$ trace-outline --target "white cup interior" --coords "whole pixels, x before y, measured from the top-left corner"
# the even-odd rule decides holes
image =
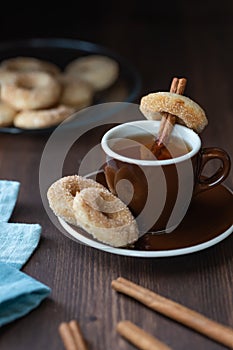
[[[145,166],[174,164],[189,159],[195,155],[200,149],[201,145],[201,141],[198,135],[192,130],[184,126],[176,124],[173,129],[172,135],[184,141],[190,148],[189,152],[179,157],[170,159],[162,160],[143,160],[131,158],[122,155],[114,151],[113,147],[116,141],[120,139],[125,138],[132,136],[139,135],[144,135],[145,133],[149,133],[155,135],[157,134],[160,126],[160,121],[144,120],[139,121],[135,121],[121,124],[113,128],[106,132],[102,139],[101,144],[104,151],[109,157],[114,158],[120,160],[124,162],[136,164]]]

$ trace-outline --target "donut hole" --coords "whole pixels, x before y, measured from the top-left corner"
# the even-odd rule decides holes
[[[18,84],[17,82],[18,87],[23,89],[26,90],[31,90],[35,88],[35,84],[32,84],[34,83],[30,80],[25,79],[23,80],[18,80]]]
[[[70,193],[72,196],[73,197],[75,197],[77,192],[74,188]]]
[[[54,78],[47,73],[43,72],[30,72],[26,73],[22,73],[18,78],[16,82],[17,87],[25,90],[42,89],[48,89],[48,88],[52,89],[54,86],[54,82],[55,82]]]
[[[75,197],[77,192],[81,191],[80,190],[79,185],[78,187],[76,183],[72,184],[71,184],[69,189],[69,193],[70,193],[72,197]]]
[[[86,188],[81,191],[79,195],[75,200],[77,201],[81,200],[82,205],[85,209],[90,221],[98,222],[99,227],[118,227],[128,222],[129,218],[129,214],[125,213],[126,209],[125,205],[116,197],[105,189],[100,189],[96,188]]]

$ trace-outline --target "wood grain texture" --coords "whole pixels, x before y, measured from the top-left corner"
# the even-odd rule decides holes
[[[52,295],[27,316],[0,329],[0,350],[19,350],[64,349],[58,333],[58,327],[61,322],[77,319],[89,344],[90,350],[130,350],[135,348],[116,334],[116,325],[121,320],[128,319],[158,338],[172,348],[182,350],[220,350],[224,347],[144,307],[137,302],[115,292],[111,288],[111,281],[119,276],[125,277],[197,311],[221,323],[233,327],[233,261],[232,236],[212,248],[190,255],[169,258],[145,259],[132,258],[113,255],[76,243],[63,235],[50,221],[43,207],[40,197],[38,172],[41,154],[49,136],[35,135],[6,135],[0,134],[0,178],[21,181],[21,187],[18,201],[11,222],[41,223],[43,229],[40,245],[23,269],[26,273],[51,287]],[[230,1],[226,2],[225,12],[221,6],[220,17],[217,9],[211,14],[203,8],[201,14],[196,9],[191,16],[187,2],[180,1],[178,7],[179,21],[168,20],[173,17],[172,12],[160,10],[158,17],[150,15],[150,10],[141,12],[136,8],[130,13],[130,6],[126,6],[127,16],[116,17],[109,9],[108,19],[99,23],[97,27],[86,26],[83,21],[72,26],[67,35],[100,43],[125,56],[140,72],[143,82],[141,96],[152,91],[168,90],[172,76],[185,76],[188,80],[186,94],[194,99],[206,110],[209,121],[209,125],[202,135],[203,145],[223,147],[228,152],[233,160],[233,104],[231,82],[233,74],[233,23],[228,19],[233,12]],[[64,173],[69,173],[73,170],[72,160],[75,156],[71,153],[65,164]],[[80,156],[90,144],[90,140],[82,140]],[[225,182],[233,190],[233,171]],[[56,33],[60,34],[61,28]]]

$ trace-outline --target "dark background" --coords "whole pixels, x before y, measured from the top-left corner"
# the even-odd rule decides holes
[[[31,2],[27,5],[23,2],[19,2],[15,4],[9,3],[5,3],[6,9],[1,11],[0,17],[1,21],[0,26],[1,31],[0,35],[2,39],[9,38],[29,37],[38,36],[65,36],[86,39],[92,39],[97,36],[103,44],[109,32],[114,28],[119,35],[118,40],[120,42],[122,33],[127,36],[132,34],[131,40],[136,39],[129,30],[125,31],[126,27],[129,28],[131,23],[137,23],[139,31],[141,26],[146,26],[148,31],[153,31],[154,35],[161,35],[165,27],[170,27],[171,31],[176,27],[182,24],[194,26],[202,26],[204,31],[206,25],[215,27],[220,23],[228,23],[232,25],[233,4],[231,0],[224,0],[216,2],[209,0],[204,1],[198,0],[193,0],[187,1],[183,0],[151,1],[147,0],[141,1],[126,0],[110,1],[105,0],[95,1],[82,1],[54,3],[50,2],[45,3],[41,2]],[[117,43],[113,41],[111,46],[115,46]],[[143,39],[139,35],[138,40]],[[136,37],[140,32],[136,33]]]
[[[0,40],[39,37],[59,37],[72,38],[89,41],[104,45],[129,59],[137,68],[149,89],[167,89],[172,75],[187,75],[189,79],[201,78],[204,69],[212,69],[213,82],[215,73],[210,63],[215,59],[222,61],[223,70],[226,62],[232,62],[233,54],[233,39],[223,46],[224,39],[233,37],[233,2],[229,0],[224,0],[216,2],[196,0],[187,1],[183,0],[173,1],[140,1],[126,0],[110,1],[104,0],[91,2],[85,1],[48,3],[44,4],[40,2],[31,2],[28,6],[21,2],[5,4],[6,8],[0,12]],[[190,57],[187,48],[193,50],[192,54],[197,56],[197,65],[194,77],[189,74],[194,71],[189,66]],[[209,54],[209,62],[202,61],[202,55],[208,46],[210,47]],[[202,82],[207,89],[210,81]],[[233,70],[227,73],[231,74]]]
[[[191,42],[198,36],[201,42],[200,30],[204,36],[207,32],[208,37],[216,36],[220,42],[225,34],[218,29],[224,26],[225,30],[232,30],[233,20],[233,2],[229,0],[224,0],[216,2],[196,0],[187,1],[183,0],[173,1],[140,1],[126,0],[110,1],[104,0],[92,2],[83,0],[84,1],[54,3],[50,2],[45,3],[33,2],[26,6],[23,2],[11,3],[5,3],[6,9],[0,12],[0,40],[36,37],[66,37],[92,41],[105,45],[131,57],[138,63],[143,56],[151,54],[148,52],[144,52],[144,43],[151,42],[151,53],[156,53],[157,46],[161,51],[161,42],[170,49],[171,56],[168,60],[173,61],[172,52],[177,51],[182,57],[184,32],[192,29]],[[132,43],[137,42],[138,48],[137,52],[131,52]],[[155,60],[155,65],[161,62]],[[157,53],[159,58],[161,53]],[[179,40],[179,46],[176,45]]]
[[[91,345],[89,350],[130,350],[135,348],[125,342],[116,334],[115,327],[119,320],[128,318],[169,345],[173,350],[222,350],[226,348],[157,314],[151,312],[136,302],[112,292],[109,281],[121,275],[204,314],[208,317],[232,328],[232,290],[233,270],[232,235],[215,246],[194,254],[160,259],[137,259],[105,253],[77,243],[62,235],[50,221],[43,208],[40,199],[38,180],[38,169],[42,152],[46,143],[46,136],[20,135],[0,135],[0,155],[1,177],[21,181],[21,192],[12,220],[14,222],[38,222],[44,227],[40,246],[22,270],[52,288],[52,295],[41,306],[25,317],[2,328],[0,332],[0,350],[55,350],[63,349],[57,330],[59,323],[75,318],[79,321],[86,337]],[[152,7],[150,1],[98,1],[92,3],[86,0],[74,4],[64,1],[61,5],[48,2],[44,5],[32,2],[26,6],[23,2],[3,4],[7,7],[0,11],[0,41],[39,37],[64,37],[90,41],[107,47],[126,58],[138,71],[142,79],[141,96],[151,91],[168,90],[172,76],[185,76],[188,80],[186,94],[201,105],[207,113],[209,125],[201,135],[205,146],[216,146],[224,148],[233,159],[233,103],[232,92],[233,62],[233,0],[209,1],[155,1]],[[225,182],[233,190],[233,170]]]
[[[204,141],[213,135],[213,124],[217,124],[221,115],[223,102],[228,113],[232,116],[233,106],[232,92],[230,80],[233,74],[233,0],[225,0],[214,2],[210,0],[204,1],[199,0],[157,1],[152,2],[147,0],[141,1],[125,0],[112,1],[103,0],[93,2],[87,1],[44,3],[31,2],[28,6],[20,2],[14,4],[6,3],[6,9],[0,12],[0,41],[16,39],[40,37],[56,37],[71,38],[89,41],[105,46],[126,58],[138,71],[142,79],[142,89],[139,98],[144,94],[153,91],[168,90],[173,76],[185,76],[188,80],[186,94],[203,107],[207,114],[212,130],[209,126],[203,133]],[[232,150],[223,136],[216,145],[225,148],[232,156]],[[220,123],[216,128],[217,132],[223,132]],[[220,89],[224,99],[219,99],[219,93]],[[233,133],[233,123],[228,125]]]
[[[187,43],[184,39],[188,34],[194,50],[200,50],[199,54],[200,58],[203,50],[214,38],[214,46],[223,62],[233,52],[233,40],[228,43],[229,52],[221,52],[221,42],[233,32],[233,2],[229,0],[224,0],[216,2],[196,0],[187,1],[183,0],[173,1],[151,1],[147,0],[138,2],[131,0],[108,1],[104,0],[91,2],[86,0],[73,2],[48,2],[44,4],[40,2],[31,2],[28,6],[21,2],[5,4],[6,8],[0,12],[0,40],[40,37],[63,37],[91,41],[108,47],[129,58],[141,72],[145,74],[145,60],[153,61],[153,66],[149,65],[150,74],[154,74],[156,87],[156,74],[160,72],[170,77],[174,70],[177,74],[184,73],[176,70],[176,65],[180,67],[179,63],[183,61],[183,69],[186,73],[188,56],[186,51]],[[214,50],[208,59],[212,62]],[[201,74],[201,64],[197,74]]]

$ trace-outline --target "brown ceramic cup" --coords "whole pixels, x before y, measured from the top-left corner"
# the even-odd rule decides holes
[[[228,175],[230,170],[230,159],[227,153],[223,150],[215,147],[211,148],[201,148],[201,139],[194,131],[184,126],[176,125],[173,130],[173,135],[181,142],[183,142],[187,152],[181,156],[163,160],[151,159],[146,160],[138,159],[123,155],[116,147],[120,140],[125,139],[129,140],[135,143],[132,139],[136,135],[143,135],[147,133],[156,134],[159,128],[159,121],[142,120],[133,122],[125,123],[114,127],[107,132],[103,137],[101,143],[103,149],[106,155],[105,176],[109,190],[123,200],[128,206],[137,220],[142,235],[147,232],[160,233],[167,233],[172,231],[177,227],[184,217],[187,211],[193,196],[203,191],[209,190],[215,186],[219,185]],[[213,176],[207,177],[202,175],[206,163],[213,159],[220,159],[220,165]],[[172,154],[172,149],[168,151]]]

